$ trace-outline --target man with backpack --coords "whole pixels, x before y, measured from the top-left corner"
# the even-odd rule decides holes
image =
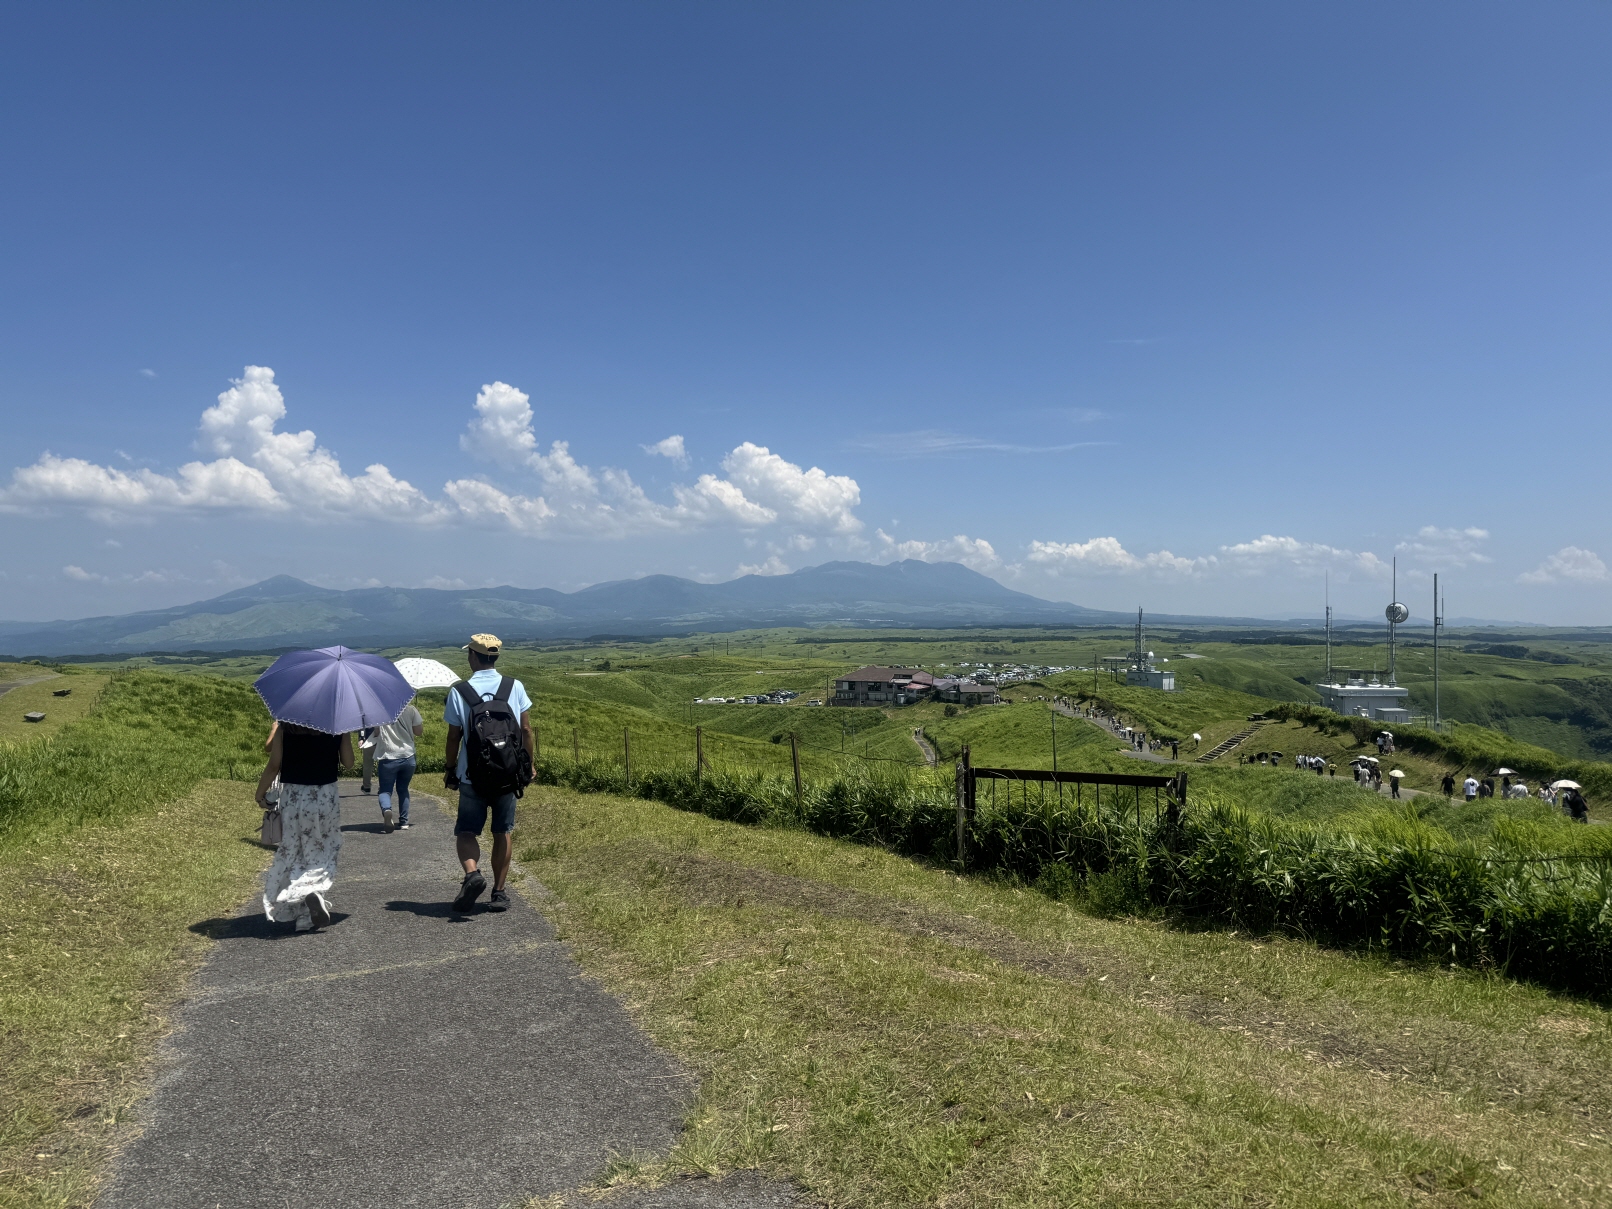
[[[444,785],[461,793],[455,830],[457,854],[465,872],[459,894],[452,903],[455,911],[466,912],[487,887],[485,877],[479,868],[480,853],[479,837],[491,813],[494,885],[487,907],[494,911],[508,910],[509,902],[505,887],[511,863],[516,801],[532,778],[533,740],[528,714],[532,703],[522,683],[495,670],[502,643],[494,634],[475,634],[465,648],[472,674],[449,689],[442,719],[448,724]]]

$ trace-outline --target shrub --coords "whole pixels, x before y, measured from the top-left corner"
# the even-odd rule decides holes
[[[1260,932],[1281,931],[1340,946],[1378,949],[1501,971],[1586,994],[1612,994],[1612,836],[1560,823],[1504,822],[1486,843],[1459,842],[1405,813],[1381,815],[1365,834],[1339,834],[1246,811],[1210,791],[1200,791],[1176,820],[1117,794],[1098,808],[1092,799],[1009,800],[999,809],[984,804],[967,828],[967,867],[1021,878],[1055,899],[1083,898],[1089,910],[1108,917],[1159,910]],[[955,857],[955,792],[950,772],[879,764],[808,783],[797,801],[791,779],[756,773],[653,769],[627,785],[618,765],[544,760],[538,764],[538,780],[584,790],[628,793],[725,820],[753,825],[798,827],[951,865]]]

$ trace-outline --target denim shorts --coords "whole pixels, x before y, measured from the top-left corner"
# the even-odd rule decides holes
[[[489,808],[489,803],[477,794],[469,782],[463,782],[461,786],[455,834],[480,835],[486,825]],[[515,826],[516,796],[511,792],[502,795],[490,804],[492,814],[492,834],[506,834],[512,832]]]

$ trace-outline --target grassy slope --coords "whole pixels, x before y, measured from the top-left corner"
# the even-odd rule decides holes
[[[71,674],[19,685],[0,696],[0,744],[12,745],[32,742],[52,736],[87,714],[108,680],[105,673],[77,672]],[[23,715],[35,711],[46,713],[45,720],[37,723],[25,722]],[[59,698],[53,695],[64,687],[73,690],[69,697]],[[37,669],[32,669],[34,675],[43,674]]]
[[[544,789],[520,855],[553,894],[545,903],[586,964],[703,1080],[688,1136],[664,1166],[644,1160],[639,1177],[757,1165],[798,1180],[828,1204],[1139,1204],[1392,1205],[1469,1190],[1500,1206],[1604,1202],[1612,1192],[1612,1152],[1600,1124],[1612,1109],[1612,1020],[1606,1011],[1497,979],[1376,962],[1286,941],[1250,943],[1234,934],[1176,932],[1138,921],[1102,922],[1035,894],[933,871],[886,854],[791,832],[740,828],[648,803]]]
[[[239,904],[268,856],[248,839],[259,818],[246,783],[200,781],[260,767],[268,719],[254,693],[237,681],[125,671],[112,677],[85,717],[54,734],[0,749],[0,884],[8,887],[0,927],[0,1204],[34,1207],[84,1206],[118,1119],[136,1093],[133,1081],[159,1036],[162,1011],[205,945],[188,927]],[[183,877],[174,876],[176,843],[183,847]]]
[[[177,800],[121,801],[118,811],[92,811],[94,821],[77,829],[50,829],[0,853],[0,883],[8,887],[0,930],[0,1149],[0,1203],[20,1209],[58,1209],[89,1204],[101,1164],[118,1134],[118,1126],[142,1091],[142,1076],[163,1030],[163,1013],[180,993],[185,973],[201,962],[208,942],[194,927],[233,910],[248,893],[269,855],[250,840],[260,817],[246,783],[209,780]],[[174,861],[176,837],[183,837],[183,877]]]
[[[242,683],[206,677],[176,677],[148,671],[115,674],[85,720],[65,728],[59,735],[21,746],[0,747],[0,855],[13,845],[39,833],[60,832],[85,823],[115,819],[142,810],[150,803],[178,799],[203,777],[254,776],[262,764],[269,719],[257,695]]]

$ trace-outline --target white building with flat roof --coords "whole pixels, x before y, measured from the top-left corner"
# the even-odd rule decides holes
[[[1388,722],[1409,723],[1412,715],[1408,707],[1409,689],[1380,682],[1374,673],[1368,683],[1364,673],[1348,673],[1346,681],[1314,685],[1324,705],[1341,714]]]

